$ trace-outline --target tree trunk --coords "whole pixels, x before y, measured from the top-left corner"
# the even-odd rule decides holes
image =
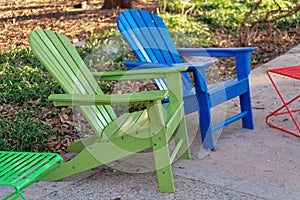
[[[124,8],[129,9],[133,8],[135,3],[139,1],[137,0],[105,0],[104,3],[104,4],[101,9],[107,9]]]

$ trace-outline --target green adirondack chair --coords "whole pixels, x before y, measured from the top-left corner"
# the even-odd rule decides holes
[[[72,144],[68,149],[71,152],[76,152],[80,153],[76,157],[69,161],[64,163],[59,169],[46,176],[43,180],[54,181],[112,162],[147,149],[152,148],[153,152],[158,183],[159,188],[161,192],[174,192],[174,185],[171,165],[175,157],[189,159],[190,153],[185,120],[181,86],[181,76],[179,72],[184,71],[188,68],[183,65],[172,69],[169,68],[137,70],[133,71],[122,71],[91,73],[68,38],[58,33],[47,30],[34,30],[29,37],[29,42],[33,52],[50,73],[58,82],[64,90],[66,94],[54,94],[49,96],[49,100],[54,101],[54,105],[59,106],[78,106],[82,113],[93,129],[96,134],[80,140]],[[169,89],[160,91],[156,90],[152,91],[123,94],[104,95],[98,85],[97,80],[107,81],[110,80],[130,80],[160,78],[163,77],[167,79]],[[134,104],[137,103],[145,103],[147,109],[131,113],[126,113],[117,118],[111,105],[116,104]],[[176,145],[171,154],[169,152],[168,141],[173,137]],[[161,101],[168,95],[170,100],[168,104],[162,106]]]
[[[24,152],[16,152],[0,151],[0,186],[8,186],[12,187],[16,190],[3,198],[3,200],[10,199],[16,199],[20,197],[25,200],[26,198],[22,192],[23,190],[32,184],[38,181],[42,178],[50,173],[60,167],[62,163],[62,159],[60,155],[53,153]]]

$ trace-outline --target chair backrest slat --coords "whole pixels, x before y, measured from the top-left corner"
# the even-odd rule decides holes
[[[123,37],[131,47],[134,53],[139,60],[143,62],[150,62],[164,64],[183,63],[178,52],[167,29],[164,24],[163,20],[158,16],[154,14],[141,10],[126,10],[119,15],[117,22],[118,27]],[[184,91],[193,88],[187,73],[182,73]],[[166,83],[164,79],[156,79],[155,82],[159,89],[166,89]]]
[[[139,40],[139,36],[142,37],[141,33],[138,28],[134,22],[130,13],[124,13],[124,15],[119,15],[118,22],[118,26],[124,38],[128,43],[131,47],[134,53],[141,61],[150,62],[156,62],[157,64],[157,61],[152,51],[152,50],[145,49],[144,46],[148,46],[145,40]],[[149,57],[152,56],[151,58]]]
[[[182,61],[173,42],[172,41],[168,31],[164,24],[162,19],[157,16],[152,14],[148,12],[140,12],[136,10],[132,10],[133,15],[140,15],[142,19],[137,21],[145,24],[145,28],[142,28],[142,31],[147,31],[150,33],[147,35],[145,35],[145,38],[153,38],[153,43],[151,40],[151,45],[148,47],[158,49],[155,51],[156,55],[161,54],[164,59],[165,60],[160,60],[159,63],[165,63],[170,64],[177,63],[181,63]]]
[[[67,93],[72,94],[103,94],[98,84],[72,44],[69,39],[62,35],[48,30],[36,30],[31,33],[29,38],[31,47],[35,54],[50,73],[58,82]],[[112,106],[79,106],[80,109],[96,133],[101,133],[104,127],[116,117],[111,107]]]

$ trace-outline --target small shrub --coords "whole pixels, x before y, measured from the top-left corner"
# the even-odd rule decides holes
[[[181,13],[181,15],[185,14],[196,19],[201,22],[210,26],[210,28],[214,27],[223,28],[227,28],[234,31],[238,28],[240,24],[244,19],[248,11],[249,12],[256,1],[250,0],[213,0],[209,1],[205,0],[171,0],[167,2],[166,12],[167,11],[174,13]],[[277,10],[279,9],[278,5],[280,5],[280,9],[285,10],[290,9],[298,4],[297,0],[276,0],[276,4],[274,0],[263,0],[259,8],[260,9],[255,10],[252,17],[247,21],[250,23],[258,19],[264,18],[266,13],[271,10]],[[279,28],[284,27],[285,24],[289,24],[291,20],[295,25],[299,22],[300,12],[298,12],[291,17],[287,17],[276,21],[275,25]],[[292,20],[298,18],[298,21]]]
[[[29,117],[23,118],[25,116],[17,116],[13,119],[4,119],[0,121],[0,150],[15,151],[49,151],[48,144],[48,138],[53,135],[56,135],[56,132],[52,131],[50,126],[45,125],[40,122]]]
[[[186,15],[185,15],[165,13],[166,14],[159,14],[162,18],[171,35],[174,42],[178,47],[183,46],[187,47],[186,44],[190,45],[188,47],[196,46],[200,46],[208,44],[211,42],[208,36],[209,36],[209,30],[208,26],[200,22],[193,18]]]
[[[39,100],[42,105],[47,105],[47,97],[53,92],[61,92],[62,90],[58,84],[51,79],[49,75],[44,68],[34,56],[30,49],[23,47],[18,48],[14,48],[10,51],[0,55],[0,103],[14,102],[20,105],[30,100]]]

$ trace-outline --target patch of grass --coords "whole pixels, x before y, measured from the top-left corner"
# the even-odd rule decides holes
[[[247,12],[249,12],[256,1],[250,0],[213,0],[209,1],[205,0],[171,0],[167,2],[166,11],[174,13],[181,13],[181,15],[185,15],[192,16],[196,22],[207,24],[211,27],[227,28],[234,31],[239,27],[239,25],[243,20]],[[275,9],[279,8],[273,0],[264,0],[258,9],[254,11],[253,15],[250,19],[250,23],[255,20],[260,18],[264,18],[265,13],[269,11]],[[279,28],[283,28],[285,24],[291,24],[296,26],[299,21],[300,15],[300,11],[291,17],[287,17],[280,20],[276,21],[275,25]],[[290,8],[296,5],[299,2],[296,0],[276,0],[282,10]]]
[[[44,68],[40,65],[38,61],[30,50],[29,48],[21,47],[19,48],[14,48],[10,51],[0,55],[0,103],[4,103],[13,102],[19,105],[23,104],[30,100],[39,100],[42,105],[47,105],[47,98],[51,93],[56,92],[61,92],[62,90],[50,77],[48,73],[46,73]]]
[[[186,15],[177,14],[163,13],[159,13],[160,17],[162,17],[167,28],[170,33],[173,40],[177,47],[183,46],[188,47],[204,46],[207,44],[211,43],[211,39],[209,37],[209,30],[208,26],[201,22],[196,21],[193,17],[190,17]]]
[[[133,59],[134,57],[128,45],[122,38],[120,34],[117,30],[113,29],[109,31],[106,31],[102,34],[92,34],[88,40],[90,41],[84,46],[77,49],[79,53],[84,60],[88,67],[93,71],[99,71],[120,70],[124,70],[123,62],[130,59]]]
[[[51,130],[51,127],[43,124],[39,121],[23,115],[19,115],[12,119],[5,118],[0,121],[0,149],[10,151],[49,151],[48,142],[47,138],[53,135],[57,135],[55,131]]]

